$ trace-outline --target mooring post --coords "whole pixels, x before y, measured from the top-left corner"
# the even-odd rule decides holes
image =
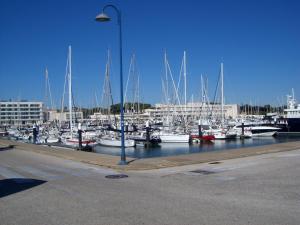
[[[146,141],[145,145],[146,147],[150,147],[150,130],[149,121],[146,121]]]
[[[242,132],[241,139],[244,139],[245,135],[244,134],[244,123],[242,123]]]
[[[198,132],[199,138],[202,137],[202,130],[201,126],[201,122],[199,119],[198,124]]]
[[[78,126],[78,134],[79,146],[79,150],[82,150],[82,132],[81,123],[79,123]]]
[[[36,125],[34,125],[33,128],[33,143],[36,144],[37,140],[37,135],[38,133]]]

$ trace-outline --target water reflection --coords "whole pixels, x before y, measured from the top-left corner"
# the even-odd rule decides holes
[[[292,141],[299,141],[300,137],[276,137],[278,138],[270,137],[261,137],[259,138],[242,139],[226,140],[216,140],[213,142],[204,142],[188,144],[189,143],[161,143],[160,146],[155,147],[151,148],[146,148],[142,146],[137,146],[134,148],[127,148],[125,149],[127,157],[141,158],[145,158],[156,157],[177,155],[204,152],[219,151],[238,148],[259,146]],[[115,155],[120,155],[120,148],[115,147],[95,146],[94,148],[95,152],[106,154]]]

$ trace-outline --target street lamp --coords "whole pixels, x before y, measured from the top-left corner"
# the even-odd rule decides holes
[[[105,14],[104,11],[108,8],[112,8],[116,11],[118,19],[119,31],[119,47],[120,67],[120,113],[121,133],[121,159],[119,163],[119,165],[125,165],[127,164],[126,160],[125,147],[124,126],[124,113],[123,94],[123,73],[122,54],[122,35],[121,16],[121,11],[115,6],[111,4],[109,4],[104,6],[101,13],[100,14],[96,16],[95,20],[99,22],[106,22],[110,21],[110,17]]]

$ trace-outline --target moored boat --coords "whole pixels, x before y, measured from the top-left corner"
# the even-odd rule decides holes
[[[97,144],[104,145],[102,146],[117,147],[121,147],[121,140],[113,138],[100,138],[97,142]],[[125,147],[134,147],[136,143],[135,142],[134,140],[124,140],[124,143]]]
[[[201,135],[197,135],[194,134],[190,135],[191,140],[194,141],[211,141],[215,140],[215,136],[213,135],[208,135],[210,134],[204,135],[206,134]]]
[[[69,139],[65,139],[63,140],[63,144],[74,147],[78,147],[79,145],[79,139],[77,138],[71,138]],[[81,142],[83,146],[89,145],[93,145],[97,143],[96,142],[95,140],[83,139],[82,142]]]
[[[159,137],[160,138],[162,143],[188,143],[189,141],[189,137],[190,139],[189,135],[183,134],[167,133],[162,133],[164,134],[160,134]]]
[[[238,125],[234,127],[234,131],[235,129],[237,131],[239,135],[242,135],[242,126],[244,126],[244,135],[248,137],[269,137],[273,136],[282,129],[275,127],[271,126],[267,126],[250,124],[245,124],[247,125]]]
[[[288,95],[287,98],[287,107],[288,108],[283,111],[287,114],[283,117],[275,119],[275,126],[282,129],[278,132],[278,135],[300,135],[300,104],[296,104],[296,101],[294,95],[294,91],[292,91],[292,95]]]

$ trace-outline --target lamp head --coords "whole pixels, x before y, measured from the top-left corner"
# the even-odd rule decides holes
[[[103,12],[101,13],[100,14],[96,16],[95,20],[99,22],[106,22],[111,20],[109,16],[108,16],[104,13]]]

